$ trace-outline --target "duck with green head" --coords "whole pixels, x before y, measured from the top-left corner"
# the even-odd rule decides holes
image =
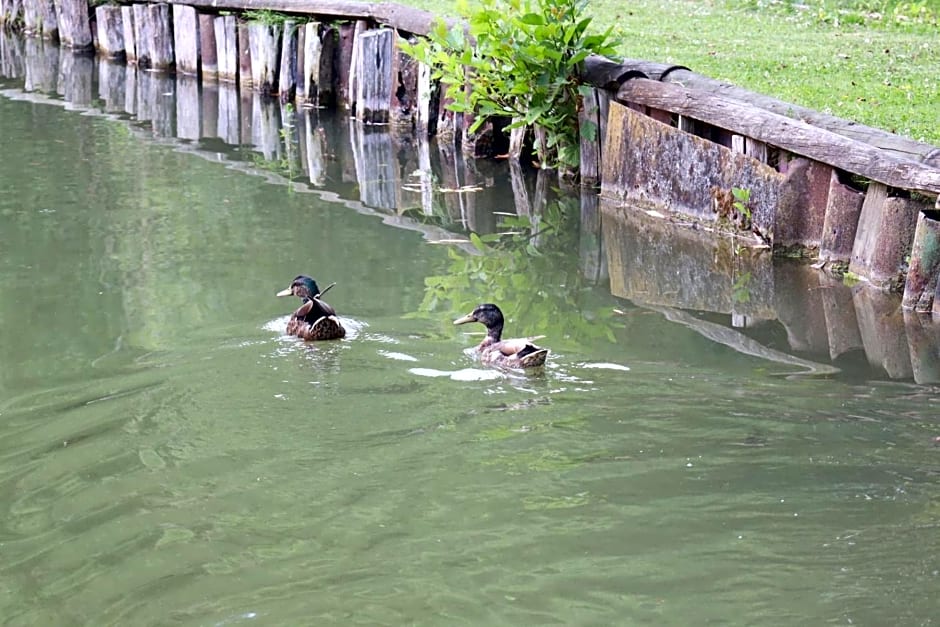
[[[478,345],[477,350],[481,363],[509,368],[535,368],[543,366],[548,356],[548,350],[536,346],[533,341],[542,337],[502,339],[504,320],[502,312],[496,304],[486,303],[479,305],[470,313],[454,321],[455,326],[475,321],[483,324],[487,330],[487,337]]]
[[[292,282],[289,287],[277,293],[278,297],[295,295],[302,299],[302,304],[292,315],[287,325],[287,334],[296,336],[308,341],[340,339],[344,338],[346,333],[337,316],[334,308],[320,298],[322,293],[313,278],[303,275],[298,275]]]

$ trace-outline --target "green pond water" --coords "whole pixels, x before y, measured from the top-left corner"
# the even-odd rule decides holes
[[[151,126],[21,99],[9,82],[0,104],[0,611],[3,625],[931,625],[940,615],[940,461],[937,386],[889,376],[858,350],[826,376],[800,376],[803,367],[734,348],[657,309],[614,295],[603,271],[586,278],[576,208],[554,217],[566,227],[480,256],[467,244],[443,244],[442,220],[366,210],[357,199],[365,184],[342,179],[345,156],[336,154],[325,193],[293,189],[256,163],[257,151],[206,141],[188,146],[152,140]],[[465,350],[481,338],[451,321],[485,299],[505,306],[509,334],[543,334],[552,353],[545,371],[524,377],[481,368]],[[306,345],[282,333],[296,300],[274,298],[301,271],[336,286],[327,296],[351,332],[344,341]],[[496,179],[477,219],[513,228],[511,191]],[[763,344],[785,348],[787,335],[778,328],[761,334]],[[717,316],[687,312],[689,319],[707,322]]]

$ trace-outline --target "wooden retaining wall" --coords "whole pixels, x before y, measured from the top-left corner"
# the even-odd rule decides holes
[[[614,62],[594,57],[585,64],[583,79],[595,88],[581,115],[602,130],[597,137],[582,136],[582,184],[598,187],[605,202],[623,211],[639,206],[725,230],[742,230],[778,251],[818,256],[821,265],[846,270],[881,288],[905,290],[904,307],[940,313],[937,276],[940,254],[933,245],[940,192],[940,149],[721,83],[680,66],[641,61]],[[505,150],[495,125],[489,137],[468,135],[464,119],[441,106],[438,88],[429,82],[430,72],[400,52],[397,42],[427,33],[437,18],[427,12],[390,3],[366,3],[337,0],[189,0],[184,3],[130,3],[89,8],[86,0],[0,0],[0,23],[21,27],[28,35],[55,39],[79,53],[94,47],[99,54],[158,72],[175,72],[205,83],[225,84],[303,106],[344,108],[362,124],[389,124],[407,131],[433,134],[473,158]],[[287,14],[288,20],[272,25],[245,20],[245,11],[263,9]],[[733,188],[749,190],[745,208],[735,202]]]

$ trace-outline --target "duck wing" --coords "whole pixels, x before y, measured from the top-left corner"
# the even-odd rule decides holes
[[[317,298],[306,300],[292,315],[296,318],[302,319],[312,323],[322,317],[335,316],[336,314],[335,309],[327,303]]]
[[[513,356],[522,357],[528,354],[542,350],[531,341],[545,336],[538,336],[538,338],[515,338],[502,340],[494,345],[504,356]]]

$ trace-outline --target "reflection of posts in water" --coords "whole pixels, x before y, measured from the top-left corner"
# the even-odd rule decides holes
[[[327,181],[327,169],[326,164],[327,148],[323,131],[318,125],[315,112],[308,110],[297,116],[299,123],[298,131],[301,135],[300,148],[305,172],[311,184],[321,188]]]
[[[136,115],[137,109],[138,88],[137,73],[137,67],[129,64],[124,66],[124,84],[125,88],[124,105],[124,111],[131,115]]]
[[[201,106],[198,81],[197,77],[181,74],[176,74],[176,101],[177,129],[176,134],[180,139],[195,140],[200,139],[201,134],[200,116]]]
[[[26,38],[24,42],[25,46],[25,79],[24,90],[28,92],[36,91],[47,92],[52,92],[56,87],[59,74],[59,47],[42,39]]]
[[[919,384],[940,383],[940,338],[940,325],[932,321],[930,315],[906,311],[903,315],[914,380]]]
[[[434,214],[434,189],[433,185],[434,181],[430,154],[430,142],[426,133],[419,133],[417,139],[417,144],[416,149],[418,164],[418,181],[420,188],[421,207],[424,214],[429,216]]]
[[[217,136],[224,142],[230,145],[237,145],[240,139],[239,128],[240,115],[239,110],[239,95],[233,82],[219,81],[218,86],[218,93],[219,105],[217,125]]]
[[[829,342],[825,309],[820,288],[820,273],[808,265],[792,263],[775,264],[775,291],[774,298],[777,317],[786,330],[790,347],[795,350],[820,354],[829,354]]]
[[[284,159],[291,181],[295,178],[296,174],[301,172],[303,167],[301,161],[299,146],[300,142],[300,137],[297,122],[297,115],[293,108],[288,105],[282,104],[280,107],[281,125],[280,130]]]
[[[650,216],[639,210],[620,207],[602,197],[600,206],[602,234],[612,294],[638,302],[745,316],[752,320],[771,320],[776,318],[773,302],[774,275],[771,255],[756,250],[741,256],[740,265],[733,265],[731,258],[735,252],[728,238],[716,238],[714,234],[679,228],[663,219]]]
[[[259,92],[254,92],[252,102],[252,145],[257,150],[269,161],[280,159],[280,143],[278,111],[274,100]]]
[[[830,358],[835,360],[854,351],[862,350],[863,344],[859,329],[852,297],[852,289],[846,285],[841,279],[828,273],[819,273],[820,292],[825,316]]]
[[[892,378],[906,378],[912,376],[913,372],[911,358],[905,333],[904,321],[898,297],[875,289],[857,289],[852,296],[864,349],[868,362],[873,366],[882,368]]]
[[[582,276],[596,286],[608,279],[606,257],[602,234],[599,196],[592,190],[586,187],[581,187],[580,206],[579,266]]]
[[[397,161],[391,135],[383,129],[374,131],[357,120],[349,118],[350,137],[361,202],[370,207],[395,211],[400,205],[399,192],[401,185]]]
[[[219,89],[217,84],[202,82],[200,106],[201,116],[201,136],[204,138],[212,138],[216,137],[218,126],[219,102]]]
[[[94,95],[93,81],[94,63],[94,57],[82,54],[76,54],[65,48],[61,48],[59,60],[59,80],[57,92],[62,95],[67,102],[79,108],[88,107],[93,103]]]
[[[104,104],[103,109],[107,112],[123,112],[125,106],[127,65],[121,62],[99,57],[98,62],[98,97]],[[198,100],[195,104],[198,106]]]

